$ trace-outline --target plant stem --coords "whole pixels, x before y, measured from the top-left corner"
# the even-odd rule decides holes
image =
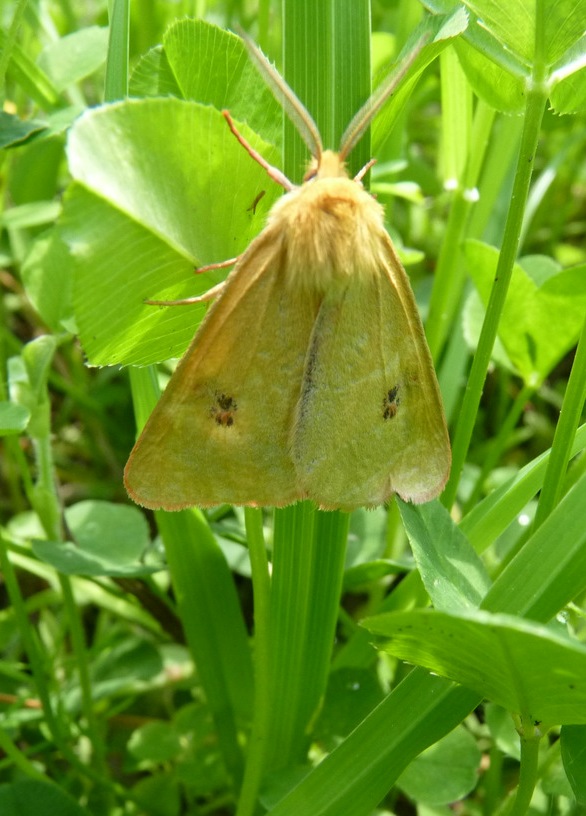
[[[48,673],[45,669],[45,657],[38,642],[35,630],[31,627],[25,604],[9,554],[8,542],[0,536],[0,567],[9,597],[12,609],[30,666],[37,693],[42,706],[44,719],[51,738],[62,755],[83,776],[91,779],[95,782],[120,794],[120,789],[91,766],[84,764],[70,747],[68,740],[69,735],[64,733],[61,720],[55,714],[47,682]]]
[[[28,777],[42,781],[46,780],[45,774],[41,772],[15,744],[10,737],[8,733],[4,728],[0,728],[0,747],[2,751],[12,762],[17,769],[23,774]]]
[[[541,123],[547,98],[547,91],[543,82],[535,81],[528,91],[523,130],[510,207],[508,213],[496,274],[477,348],[464,394],[460,416],[453,442],[453,461],[451,474],[442,498],[443,503],[449,508],[455,500],[461,471],[466,457],[499,324],[519,244],[525,204],[527,199],[536,149],[539,137]]]
[[[428,317],[425,328],[430,349],[434,360],[438,361],[460,302],[465,279],[464,261],[462,247],[467,232],[469,237],[470,215],[475,203],[477,185],[496,111],[487,104],[479,101],[473,121],[471,142],[474,148],[470,153],[463,177],[455,192],[435,272]]]
[[[505,419],[500,425],[497,436],[492,442],[486,454],[483,458],[480,472],[470,496],[463,509],[464,514],[470,511],[477,503],[486,478],[498,462],[530,396],[534,393],[534,388],[530,385],[525,384],[520,390],[516,397],[514,402]]]
[[[507,816],[523,816],[527,814],[538,777],[538,760],[541,735],[538,730],[528,717],[523,717],[523,731],[521,735],[521,757],[519,782],[514,801]]]
[[[262,528],[262,511],[246,507],[245,512],[247,535],[250,556],[254,596],[254,654],[255,672],[254,719],[248,745],[247,758],[240,798],[238,803],[237,816],[252,816],[256,812],[259,792],[264,772],[269,741],[271,710],[270,623],[270,583],[269,566]]]
[[[572,446],[580,419],[586,397],[586,319],[585,319],[574,360],[555,433],[548,464],[534,522],[534,530],[544,521],[558,503],[564,487],[564,478],[570,458]]]
[[[349,517],[345,513],[316,511],[310,501],[301,503],[275,512],[272,583],[270,600],[271,704],[270,728],[264,773],[279,770],[305,760],[313,721],[325,693],[338,610]],[[343,0],[285,0],[283,7],[283,27],[284,77],[316,120],[325,146],[335,147],[352,116],[369,95],[370,79],[370,22],[368,1],[362,0],[350,4]],[[286,120],[284,135],[284,169],[287,176],[296,182],[307,157],[307,150],[291,124]],[[350,175],[357,171],[370,158],[367,140],[363,140],[350,157]]]

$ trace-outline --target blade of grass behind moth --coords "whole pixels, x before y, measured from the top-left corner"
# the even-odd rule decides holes
[[[324,694],[330,665],[344,564],[348,522],[347,514],[334,512],[324,513],[315,510],[308,501],[276,511],[271,599],[272,715],[267,742],[271,747],[267,760],[267,771],[275,771],[304,761],[311,736],[311,726]],[[341,135],[334,131],[342,117],[346,122],[363,99],[364,85],[369,86],[370,22],[366,0],[351,4],[330,0],[317,4],[310,0],[285,0],[284,14],[286,78],[317,116],[322,131],[329,139]],[[285,127],[285,170],[294,176],[299,157],[292,128]],[[341,54],[350,55],[343,63]]]
[[[312,156],[319,160],[323,151],[322,143],[318,128],[314,120],[300,100],[261,51],[245,32],[241,31],[240,34],[251,58],[258,70],[278,101],[282,104],[284,110],[291,120],[307,146]]]

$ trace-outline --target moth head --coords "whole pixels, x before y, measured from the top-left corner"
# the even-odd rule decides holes
[[[339,178],[337,177],[347,178],[347,173],[344,162],[336,152],[329,150],[324,150],[319,157],[314,157],[310,162],[303,179],[304,183],[326,178]]]

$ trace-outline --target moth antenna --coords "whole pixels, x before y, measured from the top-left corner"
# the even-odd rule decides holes
[[[294,125],[314,158],[320,163],[323,147],[318,128],[313,118],[297,96],[258,47],[244,31],[240,30],[239,33],[245,45],[252,60],[271,91]]]
[[[339,154],[341,161],[345,160],[362,137],[375,116],[387,100],[394,92],[404,78],[429,39],[429,34],[424,34],[417,42],[405,59],[398,63],[387,79],[383,81],[351,120],[342,137]]]
[[[237,129],[228,111],[223,109],[222,113],[231,131],[238,141],[246,150],[249,154],[260,166],[264,168],[269,176],[277,183],[284,187],[285,190],[290,191],[295,187],[281,171],[268,163],[248,142]]]
[[[370,159],[361,169],[354,177],[354,181],[361,182],[362,180],[377,161],[376,159]]]

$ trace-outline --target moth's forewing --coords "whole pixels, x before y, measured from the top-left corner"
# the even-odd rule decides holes
[[[326,291],[313,329],[293,439],[293,457],[303,490],[323,508],[352,508],[383,503],[396,492],[404,499],[423,503],[442,491],[450,466],[450,448],[437,381],[410,284],[382,224],[380,208],[357,184],[347,181],[349,223],[344,224],[337,207],[341,241],[354,233],[356,245],[348,250],[348,269],[340,269],[340,280]],[[324,202],[329,198],[324,188]]]
[[[309,338],[315,317],[308,300],[292,297],[283,282],[284,270],[278,237],[270,227],[255,240],[232,273],[218,302],[214,305],[170,381],[133,450],[125,471],[125,483],[131,497],[143,506],[173,510],[193,506],[209,506],[223,503],[282,506],[300,498],[296,472],[289,451],[289,433],[293,423]]]

